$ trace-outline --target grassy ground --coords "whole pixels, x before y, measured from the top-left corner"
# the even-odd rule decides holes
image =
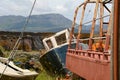
[[[52,77],[48,75],[45,71],[42,71],[36,78],[35,80],[55,80],[56,78],[57,77]]]
[[[42,67],[40,63],[39,64],[39,59],[37,59],[38,61],[35,62],[35,65],[38,66],[39,70],[38,74],[39,72],[39,74],[36,78],[35,80],[56,80],[56,76],[52,77],[46,73],[44,69]],[[35,55],[33,54],[38,54],[40,53],[35,51],[29,52],[23,52],[19,51],[15,57],[14,60],[14,62],[19,62],[19,61],[23,63],[24,63],[28,60],[30,59],[28,58],[32,56],[33,58],[32,54]],[[3,79],[0,79],[1,80],[29,80],[31,80],[27,78],[27,79],[26,78],[22,79],[13,78],[3,77]],[[73,78],[72,76],[72,80],[84,80],[79,78],[79,77],[74,76]],[[5,53],[5,57],[9,57],[8,56],[10,52],[11,51],[6,51]],[[20,65],[17,66],[22,67]],[[33,78],[32,80],[34,80]],[[38,58],[39,58],[39,57],[38,56]],[[36,59],[36,58],[35,57],[35,59]]]

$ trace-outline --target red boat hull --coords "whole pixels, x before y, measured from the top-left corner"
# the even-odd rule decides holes
[[[110,80],[110,55],[103,55],[102,53],[89,51],[79,51],[81,50],[77,51],[73,50],[68,50],[66,58],[66,67],[71,71],[74,73],[75,73],[80,76],[86,79],[87,80]]]

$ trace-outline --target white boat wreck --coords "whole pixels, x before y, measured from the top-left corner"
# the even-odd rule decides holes
[[[37,72],[28,70],[29,69],[23,69],[17,66],[11,61],[10,61],[6,58],[0,57],[0,72],[1,76],[0,80],[6,80],[6,78],[9,78],[11,80],[15,80],[19,79],[24,80],[34,80],[35,78],[38,74]]]
[[[70,30],[66,29],[64,30],[63,30],[59,32],[58,32],[55,34],[49,37],[43,39],[43,44],[45,48],[47,51],[47,52],[40,57],[40,62],[43,67],[49,75],[53,76],[57,75],[55,76],[62,76],[60,75],[64,76],[68,73],[70,72],[66,69],[65,61],[66,63],[66,54],[68,46],[70,34],[69,35],[69,31]],[[72,47],[75,47],[75,43],[73,40]],[[74,36],[73,37],[74,39]]]

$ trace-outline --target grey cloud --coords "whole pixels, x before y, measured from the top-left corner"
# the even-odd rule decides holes
[[[59,13],[65,16],[66,17],[70,18],[71,20],[74,11],[75,5],[76,5],[78,0],[73,1],[75,0],[37,0],[35,7],[32,14],[37,14],[52,13]],[[20,15],[27,16],[32,6],[34,0],[1,0],[0,5],[0,11],[2,11],[2,13],[0,13],[0,15]],[[58,6],[62,6],[64,10],[60,9],[61,10],[57,10],[56,6],[57,7]]]

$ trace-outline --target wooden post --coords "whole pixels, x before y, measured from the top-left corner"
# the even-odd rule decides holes
[[[119,51],[119,47],[120,45],[117,45],[120,43],[119,40],[118,36],[119,38],[119,33],[118,33],[120,28],[119,25],[120,24],[119,21],[120,20],[118,16],[120,16],[119,11],[119,7],[120,3],[119,5],[120,1],[118,0],[114,0],[114,16],[113,14],[114,18],[113,24],[114,22],[113,27],[113,33],[114,31],[113,36],[113,59],[112,57],[113,63],[113,80],[119,80],[119,75],[120,71],[119,70],[119,66],[118,65],[120,64],[118,60],[119,60],[118,57],[120,55]]]
[[[96,20],[95,20],[97,16],[98,7],[99,5],[99,1],[96,1],[96,7],[95,5],[94,15],[92,23],[92,27],[90,35],[89,45],[89,49],[92,49],[92,42],[91,38],[93,38],[94,31]]]
[[[103,18],[102,18],[104,14],[104,8],[103,3],[100,3],[100,26],[99,31],[100,29],[99,36],[102,37],[103,37]],[[103,45],[103,40],[101,38],[99,41],[100,46],[99,44],[100,51],[103,51],[103,47],[102,43]]]
[[[68,46],[68,50],[71,46],[71,42],[73,37],[75,24],[76,24],[76,19],[78,11],[81,6],[85,4],[84,2],[83,4],[79,5],[76,9],[74,14],[74,18],[72,24],[70,35],[69,45]]]
[[[101,34],[99,34],[101,38],[103,35],[103,17],[102,19],[104,11],[103,3],[100,3],[100,32],[99,33]]]
[[[78,49],[79,43],[80,35],[82,28],[83,21],[84,17],[85,10],[87,3],[88,2],[86,2],[83,7],[82,13],[80,21],[80,24],[78,29],[78,33],[77,40],[76,49]]]
[[[110,34],[111,36],[112,24],[112,14],[111,12],[110,17],[108,27],[108,28],[107,32],[106,37],[105,50],[106,51],[108,51],[110,43],[110,36],[111,38]]]

